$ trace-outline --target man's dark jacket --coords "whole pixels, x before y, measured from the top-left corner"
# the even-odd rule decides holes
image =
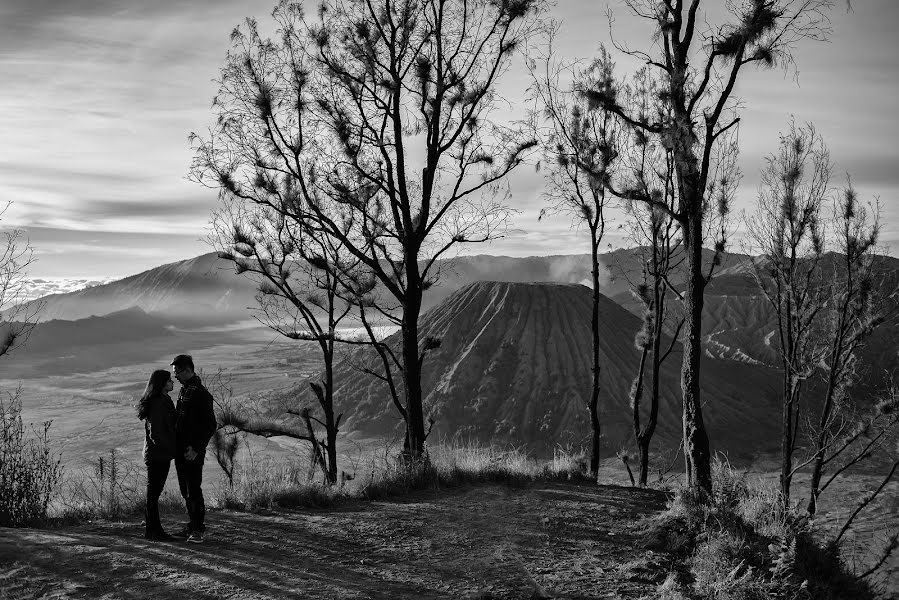
[[[199,377],[195,375],[182,386],[178,399],[176,407],[175,437],[179,456],[189,445],[202,459],[205,454],[207,444],[217,428],[212,395],[203,385]]]

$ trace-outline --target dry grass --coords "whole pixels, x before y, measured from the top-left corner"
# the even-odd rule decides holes
[[[430,449],[426,459],[415,465],[405,465],[397,460],[379,467],[373,462],[365,481],[356,487],[358,495],[365,499],[374,500],[403,495],[411,491],[424,489],[449,488],[478,483],[502,483],[510,485],[524,485],[539,479],[569,479],[583,476],[581,469],[582,455],[559,450],[552,461],[539,461],[520,449],[504,449],[467,444],[454,443],[447,445],[438,445]]]
[[[333,507],[349,499],[375,500],[404,495],[414,490],[448,488],[481,483],[504,483],[510,485],[523,485],[537,480],[582,478],[583,455],[559,449],[551,461],[538,461],[520,449],[505,450],[468,444],[436,445],[429,450],[427,460],[410,466],[388,456],[370,456],[365,473],[337,486],[327,486],[316,480],[317,472],[304,468],[302,458],[289,462],[251,456],[238,464],[231,481],[221,473],[214,462],[207,461],[204,475],[207,507],[249,511],[279,509]],[[50,510],[53,523],[72,523],[100,519],[115,521],[142,515],[145,508],[145,473],[143,465],[122,457],[116,450],[98,458],[92,467],[69,473],[57,489]],[[161,512],[177,512],[183,509],[173,466],[160,502]]]
[[[690,490],[679,489],[669,503],[668,510],[653,521],[647,532],[646,543],[650,547],[680,555],[683,572],[666,580],[658,589],[661,598],[699,598],[713,600],[760,600],[768,598],[863,599],[876,597],[875,591],[865,580],[861,580],[841,558],[839,546],[828,541],[823,532],[815,528],[803,512],[794,507],[783,507],[774,488],[752,486],[726,462],[716,461],[714,468],[714,492],[708,502],[700,502]]]

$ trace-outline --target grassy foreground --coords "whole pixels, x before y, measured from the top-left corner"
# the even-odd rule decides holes
[[[652,510],[629,511],[625,525],[631,555],[624,554],[614,568],[623,581],[640,581],[640,596],[672,599],[855,598],[862,600],[888,591],[876,572],[868,572],[870,565],[847,566],[842,549],[796,509],[783,509],[773,488],[751,485],[725,462],[715,464],[715,493],[709,502],[700,502],[684,489],[657,490]],[[262,515],[294,510],[309,514],[354,511],[367,502],[413,502],[423,493],[450,500],[462,492],[476,502],[479,495],[490,496],[496,484],[507,491],[502,498],[520,504],[548,485],[570,486],[583,490],[597,487],[583,474],[584,456],[560,450],[551,461],[537,461],[522,451],[459,445],[445,445],[432,448],[427,461],[410,469],[387,456],[374,457],[351,477],[343,477],[339,486],[327,487],[310,480],[309,470],[290,463],[260,460],[243,463],[229,479],[223,476],[215,482],[216,462],[207,462],[207,504],[214,510]],[[92,471],[65,480],[50,504],[49,518],[41,524],[57,531],[104,523],[137,529],[143,510],[142,468],[121,460],[113,451]],[[587,518],[595,508],[580,499],[577,510],[564,511],[565,519],[582,520],[579,529],[585,541],[593,538],[603,525]],[[162,501],[162,512],[179,516],[183,505],[173,485],[174,473]],[[616,497],[646,505],[641,490],[620,487]],[[552,494],[536,494],[542,510],[548,514]],[[401,530],[402,520],[416,515],[389,516]],[[427,542],[427,531],[421,531],[419,544]],[[587,589],[572,597],[592,597]],[[529,575],[538,591],[539,579]],[[592,501],[605,502],[601,493]],[[489,508],[503,514],[501,506]],[[546,517],[536,515],[544,526]],[[539,567],[550,572],[552,565]]]

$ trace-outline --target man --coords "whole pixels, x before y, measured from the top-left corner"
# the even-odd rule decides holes
[[[194,364],[191,356],[182,354],[175,357],[171,363],[173,374],[182,385],[176,406],[175,436],[176,440],[175,464],[180,491],[185,501],[190,522],[177,536],[187,537],[187,541],[193,543],[202,543],[205,530],[205,505],[202,490],[202,472],[207,444],[217,428],[213,405],[213,398],[194,371]]]

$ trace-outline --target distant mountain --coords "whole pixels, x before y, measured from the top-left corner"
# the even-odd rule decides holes
[[[770,303],[761,291],[753,275],[750,257],[729,255],[729,260],[719,269],[706,289],[702,327],[703,345],[708,356],[756,364],[779,365],[776,315]],[[899,307],[894,299],[886,322],[876,331],[863,350],[865,362],[872,373],[880,373],[879,380],[899,366],[897,355],[899,348]],[[886,256],[877,257],[880,289],[888,295],[899,287],[899,260]],[[614,296],[614,300],[635,314],[640,314],[641,306],[627,291]],[[830,253],[823,258],[828,268],[837,271],[835,263],[840,255]]]
[[[74,346],[91,346],[124,342],[135,342],[144,339],[171,335],[171,331],[167,329],[165,321],[149,314],[136,306],[109,314],[101,317],[95,316],[75,321],[53,319],[39,323],[25,341],[30,354],[49,355]]]
[[[590,433],[586,406],[590,394],[591,296],[589,289],[579,285],[480,282],[466,285],[422,317],[421,335],[439,338],[441,345],[426,356],[422,383],[427,413],[435,417],[435,437],[448,437],[527,446],[544,451],[558,444],[581,441]],[[774,449],[777,438],[776,420],[769,417],[775,409],[777,375],[768,368],[706,358],[703,364],[703,403],[715,447],[745,456]],[[603,444],[614,451],[632,442],[629,390],[640,358],[632,339],[640,324],[639,319],[603,295],[600,309],[601,337]],[[399,416],[391,403],[385,384],[357,372],[360,363],[377,369],[379,363],[371,351],[360,351],[336,370],[338,403],[348,416],[347,428],[379,435],[397,428]],[[676,448],[681,436],[679,358],[676,354],[664,367],[659,425],[654,447]],[[400,343],[396,335],[387,342]]]
[[[149,360],[178,345],[176,334],[164,319],[151,315],[136,306],[102,316],[95,316],[73,321],[56,319],[38,323],[26,338],[15,345],[10,357],[4,360],[0,374],[4,378],[14,379],[18,378],[101,371],[114,366]],[[0,326],[0,331],[11,325],[6,323]]]
[[[230,264],[211,253],[186,260],[161,266],[127,278],[69,293],[45,296],[38,301],[44,303],[38,317],[43,321],[55,319],[74,320],[104,315],[134,307],[173,319],[202,323],[235,321],[248,318],[248,307],[254,306],[256,285],[246,277],[237,275]]]
[[[60,319],[73,320],[102,315],[134,307],[172,319],[200,323],[231,322],[250,318],[250,309],[258,306],[255,299],[257,284],[248,276],[235,274],[232,264],[211,253],[161,266],[133,276],[69,293],[47,295],[39,300],[44,304],[40,314],[42,320]],[[425,293],[424,310],[438,304],[460,287],[476,281],[579,283],[589,285],[591,270],[590,257],[586,254],[574,254],[520,258],[484,255],[464,256],[438,261],[436,267],[437,283]],[[626,249],[608,253],[601,256],[600,290],[609,297],[627,292],[630,280],[639,273],[641,261],[638,249]],[[740,262],[740,255],[728,255],[726,262]]]

